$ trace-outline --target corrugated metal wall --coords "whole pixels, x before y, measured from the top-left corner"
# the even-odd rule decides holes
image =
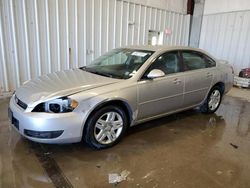
[[[205,49],[216,57],[220,59],[228,60],[232,64],[237,74],[242,68],[250,67],[250,11],[241,11],[239,12],[235,12],[223,13],[204,15],[201,33],[200,44],[199,43],[200,48]]]
[[[189,32],[189,16],[173,12],[119,0],[0,0],[0,7],[0,86],[3,91],[11,91],[27,80],[50,72],[82,66],[89,62],[94,58],[111,49],[125,45],[138,44],[147,44],[148,29],[163,31],[167,28],[172,28],[172,36],[164,36],[164,44],[178,44],[187,45]]]

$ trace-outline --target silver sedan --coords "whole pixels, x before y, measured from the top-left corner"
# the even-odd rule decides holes
[[[43,143],[71,143],[83,140],[92,148],[100,149],[110,147],[119,142],[125,133],[128,127],[150,120],[185,110],[197,107],[204,113],[212,113],[216,111],[221,103],[222,96],[232,88],[233,78],[233,70],[228,64],[222,63],[200,49],[185,47],[141,46],[133,46],[124,48],[115,49],[105,54],[93,61],[90,65],[76,69],[57,72],[36,78],[27,82],[17,89],[10,101],[9,110],[9,117],[14,128],[23,136],[33,141]]]

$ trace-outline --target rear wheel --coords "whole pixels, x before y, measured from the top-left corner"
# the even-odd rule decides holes
[[[91,147],[97,149],[102,149],[110,147],[118,143],[123,136],[127,128],[127,119],[126,115],[122,109],[116,106],[107,106],[100,109],[93,113],[87,122],[86,125],[84,133],[84,139],[87,144]]]
[[[222,98],[222,92],[220,87],[218,86],[214,86],[210,91],[207,97],[207,98],[200,108],[201,112],[204,113],[213,113],[219,108]]]

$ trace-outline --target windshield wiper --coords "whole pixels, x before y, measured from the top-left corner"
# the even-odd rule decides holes
[[[89,71],[89,72],[99,75],[112,78],[114,76],[112,75],[107,73],[95,71],[90,70],[92,71]]]
[[[86,68],[86,66],[82,66],[84,67],[80,67],[79,69],[87,71]]]
[[[80,69],[85,71],[88,72],[99,75],[112,78],[114,76],[108,73],[102,72],[101,72],[87,68],[86,66],[82,66],[84,67],[80,67]]]

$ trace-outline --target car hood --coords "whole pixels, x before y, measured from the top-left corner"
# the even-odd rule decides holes
[[[48,74],[26,82],[26,83],[17,89],[15,93],[18,98],[29,106],[37,101],[41,102],[46,100],[69,95],[83,91],[107,85],[118,82],[119,80],[98,75],[84,71],[80,69],[76,69],[72,70],[69,70]]]

